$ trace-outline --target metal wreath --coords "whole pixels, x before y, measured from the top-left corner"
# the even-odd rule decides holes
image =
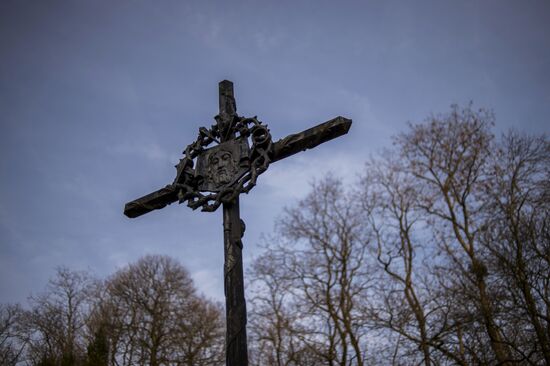
[[[212,125],[210,129],[203,127],[199,128],[199,134],[195,142],[189,144],[183,152],[184,156],[176,166],[177,174],[172,186],[177,192],[178,199],[180,204],[186,201],[188,206],[194,210],[202,206],[201,211],[211,212],[216,210],[223,203],[228,203],[234,200],[241,193],[248,193],[256,184],[257,177],[267,169],[271,161],[272,141],[268,127],[258,120],[256,116],[249,118],[234,116],[230,126],[224,131],[224,141],[230,133],[234,133],[236,138],[250,139],[252,146],[249,150],[249,157],[250,165],[247,172],[235,182],[219,192],[203,194],[199,189],[199,182],[196,176],[195,159],[212,143],[221,144],[222,137],[218,125]]]

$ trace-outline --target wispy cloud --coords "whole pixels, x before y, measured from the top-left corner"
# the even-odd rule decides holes
[[[258,31],[253,34],[254,41],[256,46],[259,50],[263,52],[270,51],[277,48],[281,47],[287,40],[286,36],[283,32],[279,30],[273,31]]]
[[[173,152],[169,152],[168,150],[163,148],[160,144],[152,142],[142,142],[142,143],[135,141],[134,142],[126,140],[107,148],[110,153],[124,155],[130,155],[136,157],[143,158],[152,162],[168,163],[172,164],[177,161],[177,157]]]
[[[190,273],[195,283],[195,287],[202,293],[208,297],[217,300],[221,301],[223,298],[223,286],[222,279],[218,278],[218,273],[208,269],[204,269]]]

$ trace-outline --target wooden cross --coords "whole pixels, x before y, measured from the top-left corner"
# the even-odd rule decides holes
[[[194,209],[201,207],[202,211],[214,211],[223,204],[224,254],[224,286],[226,301],[226,366],[248,366],[246,327],[247,318],[244,291],[241,239],[244,233],[244,222],[240,219],[239,206],[239,194],[248,192],[255,186],[257,177],[267,169],[270,163],[280,160],[345,134],[349,131],[352,121],[343,117],[338,117],[296,134],[290,135],[276,142],[272,142],[269,128],[255,117],[249,118],[237,116],[232,82],[225,80],[219,83],[219,114],[215,117],[216,123],[209,130],[201,126],[197,140],[185,148],[184,156],[176,167],[178,172],[173,183],[161,189],[125,204],[124,215],[134,218],[177,201],[180,203],[187,202],[188,206]]]

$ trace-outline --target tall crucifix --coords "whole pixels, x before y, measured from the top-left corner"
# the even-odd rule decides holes
[[[257,177],[267,169],[269,164],[348,133],[352,121],[343,117],[338,117],[296,134],[290,135],[276,142],[272,141],[269,129],[255,117],[248,118],[237,116],[232,82],[225,80],[219,83],[219,114],[215,117],[216,123],[209,129],[200,127],[198,138],[183,151],[184,156],[176,166],[177,172],[174,182],[161,189],[125,204],[124,215],[134,218],[177,201],[181,203],[186,202],[190,208],[210,212],[223,205],[224,255],[224,286],[226,301],[226,366],[248,366],[246,328],[247,318],[244,291],[241,239],[244,233],[244,222],[240,219],[239,206],[239,194],[248,192],[255,186]]]

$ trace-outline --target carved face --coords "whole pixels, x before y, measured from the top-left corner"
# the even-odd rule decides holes
[[[222,185],[230,183],[236,173],[238,169],[237,165],[230,151],[224,150],[220,150],[210,155],[209,160],[209,165],[208,169],[209,175],[209,179],[213,181],[217,185]]]

